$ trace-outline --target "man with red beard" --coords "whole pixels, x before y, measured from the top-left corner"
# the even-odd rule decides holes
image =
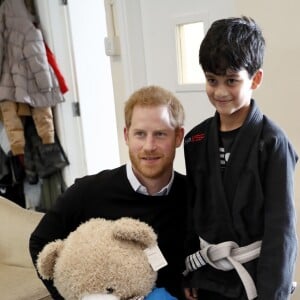
[[[158,236],[158,244],[162,253],[169,264],[158,271],[157,287],[163,287],[179,299],[184,299],[181,287],[181,274],[184,269],[184,253],[183,248],[186,217],[186,177],[173,170],[173,165],[176,149],[181,145],[184,135],[183,123],[184,119],[184,111],[182,105],[172,93],[158,86],[149,86],[140,89],[133,93],[125,104],[125,120],[124,137],[129,150],[130,163],[111,170],[104,170],[97,174],[86,176],[77,180],[57,200],[54,206],[45,215],[31,236],[30,241],[30,251],[34,264],[36,263],[37,255],[47,243],[57,239],[64,239],[82,223],[92,218],[98,217],[113,220],[123,217],[132,217],[145,222],[152,226]],[[58,293],[51,281],[42,280],[54,299],[63,299]]]

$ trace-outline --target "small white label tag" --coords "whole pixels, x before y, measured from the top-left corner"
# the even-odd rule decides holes
[[[148,259],[148,260],[154,271],[158,271],[160,269],[164,267],[168,264],[162,253],[157,245],[154,246],[146,249],[144,251]]]

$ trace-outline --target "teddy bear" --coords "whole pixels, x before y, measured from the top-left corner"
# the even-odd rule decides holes
[[[157,245],[157,236],[152,227],[145,223],[133,218],[124,217],[117,220],[108,220],[101,218],[93,218],[83,223],[64,240],[56,240],[47,244],[39,254],[37,261],[37,269],[42,279],[51,280],[61,295],[65,300],[130,300],[177,300],[163,288],[155,288],[155,284],[158,270],[167,264]]]

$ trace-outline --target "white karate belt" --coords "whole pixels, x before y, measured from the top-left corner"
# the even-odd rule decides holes
[[[228,241],[214,245],[215,244],[210,244],[201,238],[200,239],[200,250],[193,254],[188,256],[185,261],[186,269],[183,274],[186,275],[190,272],[195,270],[208,264],[216,269],[226,271],[234,269],[236,270],[242,282],[249,300],[257,298],[257,292],[255,284],[250,275],[242,264],[246,263],[259,257],[262,243],[261,241],[257,241],[246,246],[241,247],[236,243],[232,241]]]

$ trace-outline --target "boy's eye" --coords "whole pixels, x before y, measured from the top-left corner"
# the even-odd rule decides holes
[[[208,84],[212,85],[216,84],[216,80],[212,78],[206,78]]]
[[[229,85],[233,85],[237,83],[238,81],[239,80],[235,79],[231,78],[233,79],[228,79],[228,81],[227,81]]]

